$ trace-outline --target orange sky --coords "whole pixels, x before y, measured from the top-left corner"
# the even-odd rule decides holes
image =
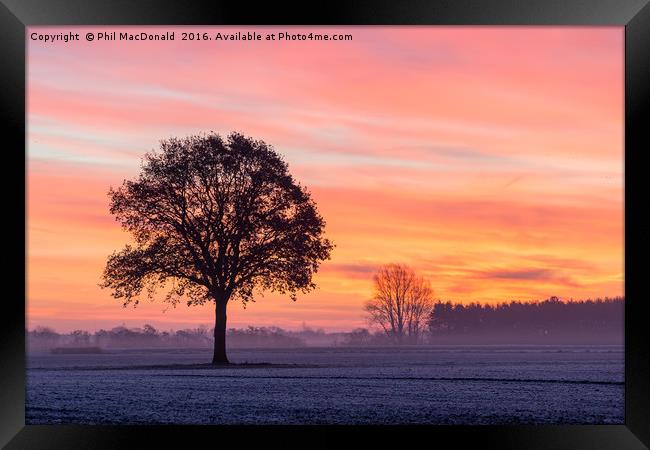
[[[351,33],[352,42],[249,42],[180,41],[181,31],[232,32],[254,30],[246,27],[177,27],[175,42],[85,42],[87,31],[172,31],[168,28],[91,27],[37,27],[28,29],[27,326],[49,325],[59,331],[151,324],[164,329],[212,325],[212,308],[145,302],[126,309],[98,285],[106,257],[130,239],[109,214],[107,189],[138,173],[140,157],[162,138],[212,130],[224,134],[234,130],[267,141],[285,156],[296,179],[309,187],[327,223],[327,236],[337,244],[330,261],[324,263],[315,279],[320,288],[294,301],[271,293],[244,308],[238,303],[229,304],[229,327],[272,325],[298,329],[303,324],[337,331],[366,325],[361,304],[372,295],[371,275],[378,265],[390,262],[408,263],[431,279],[437,298],[468,302],[606,296],[623,295],[623,27],[558,27],[256,27],[256,32]],[[46,43],[28,39],[32,32],[56,34],[78,31],[83,41]]]

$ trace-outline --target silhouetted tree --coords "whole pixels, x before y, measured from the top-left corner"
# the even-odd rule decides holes
[[[72,339],[72,343],[75,345],[88,345],[90,341],[90,336],[89,332],[82,330],[74,330],[71,334]]]
[[[374,297],[365,303],[364,307],[368,314],[371,322],[379,325],[389,337],[400,344],[407,340],[412,343],[416,343],[425,322],[428,318],[433,305],[432,290],[429,282],[419,276],[408,266],[396,264],[389,264],[380,268],[373,278],[375,289]]]
[[[372,336],[367,328],[357,328],[346,334],[343,343],[344,345],[355,346],[360,346],[369,345],[372,341]]]
[[[295,181],[289,173],[287,165],[271,146],[236,133],[230,134],[225,140],[215,133],[181,139],[173,138],[161,141],[160,151],[145,154],[139,178],[109,191],[111,213],[133,235],[135,243],[109,256],[101,286],[112,289],[114,298],[124,298],[124,305],[137,302],[144,287],[152,299],[158,286],[168,286],[166,300],[176,304],[184,296],[188,305],[199,305],[211,301],[215,303],[215,319],[213,364],[228,363],[225,345],[227,303],[234,298],[245,303],[253,299],[254,291],[270,290],[289,294],[294,301],[298,291],[307,292],[315,287],[312,278],[321,261],[329,258],[333,244],[322,236],[325,224],[307,190]]]
[[[150,336],[157,336],[158,334],[158,330],[157,332],[156,328],[149,324],[145,324],[143,328],[143,331],[145,335]]]

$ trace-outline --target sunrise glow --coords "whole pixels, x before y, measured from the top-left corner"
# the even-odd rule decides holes
[[[57,27],[28,29],[27,240],[27,326],[49,325],[59,331],[151,324],[164,329],[213,324],[213,307],[191,307],[144,301],[136,308],[126,308],[98,285],[107,256],[130,240],[108,211],[108,188],[137,175],[143,154],[156,148],[160,139],[213,130],[223,135],[235,130],[273,145],[286,159],[294,177],[309,188],[326,222],[326,236],[336,244],[331,260],[324,262],[315,279],[319,288],[293,302],[286,296],[267,294],[245,308],[236,302],[229,305],[228,327],[272,325],[293,329],[306,325],[339,331],[366,325],[362,304],[372,293],[372,274],[379,265],[392,262],[408,263],[431,280],[436,298],[470,302],[616,296],[624,294],[623,87],[623,28],[517,27],[365,27],[299,28],[304,31],[350,33],[352,42],[180,41],[180,33],[194,28],[176,28],[175,42],[46,42],[29,40],[30,31],[57,33]],[[230,27],[235,31],[270,31],[271,27]],[[83,35],[103,28],[69,27]]]

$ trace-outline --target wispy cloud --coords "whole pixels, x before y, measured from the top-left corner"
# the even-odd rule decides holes
[[[337,245],[332,260],[323,264],[316,277],[319,289],[295,303],[273,294],[243,310],[234,306],[228,317],[236,324],[300,324],[303,320],[318,326],[349,328],[364,325],[362,303],[372,294],[372,275],[381,264],[397,261],[411,264],[431,279],[436,295],[461,301],[545,298],[549,295],[584,297],[623,293],[623,32],[621,28],[471,27],[321,27],[310,31],[352,33],[352,42],[253,43],[249,42],[141,42],[133,44],[102,42],[47,45],[28,40],[28,189],[28,318],[48,324],[66,323],[67,306],[73,305],[77,316],[106,322],[205,323],[214,313],[205,308],[176,308],[163,313],[161,305],[147,303],[127,312],[96,284],[106,256],[129,239],[108,212],[106,191],[137,173],[141,156],[167,137],[211,130],[221,133],[237,130],[268,142],[285,156],[295,177],[309,187],[327,224],[327,234]]]

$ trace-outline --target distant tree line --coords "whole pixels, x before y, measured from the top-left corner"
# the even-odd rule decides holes
[[[622,344],[624,333],[624,297],[601,298],[573,301],[560,300],[557,296],[542,301],[524,302],[518,301],[504,302],[492,305],[474,302],[466,304],[438,301],[432,303],[426,319],[426,330],[418,334],[415,339],[408,339],[409,335],[405,333],[402,343],[415,344],[522,344],[603,343]],[[342,344],[359,346],[400,344],[399,335],[391,330],[386,333],[386,327],[382,327],[374,333],[362,327],[346,334]],[[376,322],[375,317],[371,316],[371,323]]]
[[[624,317],[624,297],[590,299],[577,301],[562,301],[557,297],[552,297],[546,300],[531,302],[512,301],[494,305],[474,303],[464,304],[437,301],[434,305],[428,320],[428,330],[432,338],[439,336],[473,333],[516,333],[529,332],[547,335],[560,332],[568,332],[579,333],[584,332],[623,331]]]
[[[124,326],[115,327],[109,330],[102,329],[92,333],[82,330],[76,330],[69,333],[58,333],[47,327],[37,327],[33,330],[27,332],[27,339],[28,349],[34,351],[47,350],[59,347],[85,347],[96,346],[102,348],[210,348],[214,345],[213,330],[203,326],[190,329],[160,331],[148,324],[143,327],[128,328]],[[299,337],[277,327],[249,327],[245,329],[230,329],[226,332],[231,340],[229,345],[235,347],[295,347],[304,346],[305,342]]]
[[[305,346],[304,340],[297,336],[291,335],[291,333],[277,327],[249,327],[245,329],[229,329],[227,333],[230,345],[245,347],[300,347]]]
[[[563,301],[554,296],[544,301],[528,302],[513,301],[490,305],[475,303],[464,304],[438,301],[434,303],[426,322],[426,328],[419,332],[417,342],[407,341],[402,344],[463,344],[574,343],[622,343],[624,327],[624,297],[570,301]],[[211,348],[213,344],[213,330],[206,327],[164,331],[158,330],[149,324],[139,328],[115,327],[109,330],[102,329],[94,333],[81,330],[60,334],[47,327],[39,327],[27,332],[28,350],[42,351],[60,347],[76,347],[95,346],[103,348]],[[387,346],[397,344],[393,336],[382,329],[374,331],[364,328],[358,328],[348,332],[328,333],[321,329],[312,329],[303,325],[303,330],[291,331],[276,327],[250,327],[242,329],[228,328],[229,346],[234,348],[328,346]]]

